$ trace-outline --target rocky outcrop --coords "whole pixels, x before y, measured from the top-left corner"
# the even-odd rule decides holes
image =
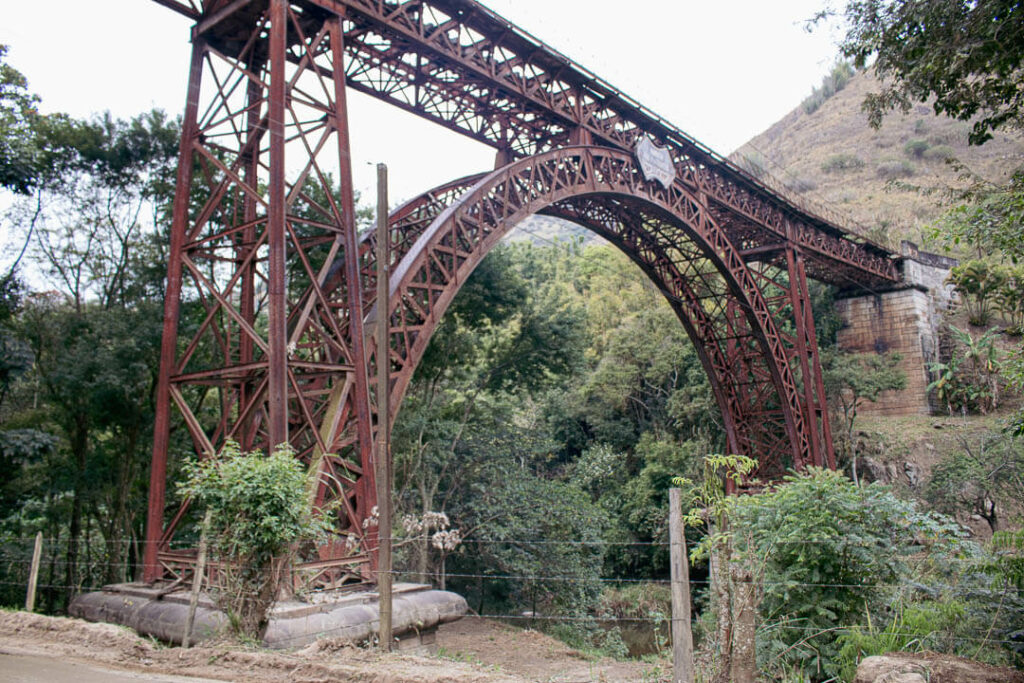
[[[995,667],[958,657],[925,652],[927,653],[893,653],[882,656],[873,656],[865,658],[858,666],[854,683],[1024,683],[1024,672],[1006,668]]]

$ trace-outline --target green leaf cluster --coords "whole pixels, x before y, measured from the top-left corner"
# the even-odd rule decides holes
[[[236,443],[229,440],[218,454],[198,461],[186,463],[183,468],[185,479],[178,488],[179,494],[192,498],[206,510],[209,522],[208,535],[213,557],[219,561],[223,584],[215,588],[215,598],[228,614],[239,633],[257,639],[266,625],[268,611],[290,574],[286,570],[300,543],[323,541],[329,528],[323,510],[313,511],[311,477],[287,445],[278,446],[269,456],[257,451],[242,453]]]
[[[311,505],[309,475],[287,446],[277,447],[269,456],[257,451],[242,453],[236,443],[228,441],[216,456],[184,464],[185,481],[179,486],[179,494],[193,498],[212,513],[211,529],[211,546],[219,557],[253,569],[264,571],[273,559],[291,552],[296,543],[320,538],[325,530],[320,515],[314,515]]]
[[[984,414],[997,407],[999,399],[999,390],[1003,365],[998,348],[995,343],[996,329],[990,329],[976,338],[970,332],[949,326],[955,345],[948,361],[928,364],[929,369],[936,377],[928,387],[928,391],[934,391],[937,399],[946,406],[950,413],[965,411],[979,411]]]
[[[926,556],[948,556],[959,552],[959,527],[949,519],[917,510],[913,503],[901,500],[881,485],[857,486],[839,472],[811,468],[808,472],[785,477],[784,482],[760,494],[738,498],[731,512],[734,552],[752,567],[761,567],[763,592],[759,636],[759,657],[763,669],[797,668],[812,676],[837,674],[840,668],[838,633],[863,623],[866,615],[882,614],[902,583],[912,574],[912,566]]]

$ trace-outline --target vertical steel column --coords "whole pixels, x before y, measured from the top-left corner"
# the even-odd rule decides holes
[[[143,559],[143,580],[152,583],[161,575],[158,557],[160,540],[162,536],[170,426],[170,378],[175,369],[182,283],[183,253],[189,215],[189,202],[193,165],[193,148],[197,135],[197,116],[206,44],[200,37],[193,42],[188,91],[179,150],[179,158],[170,239],[161,346],[161,356],[156,395],[153,455],[151,465],[146,537]]]
[[[243,201],[243,217],[246,227],[241,233],[236,266],[244,270],[241,279],[240,308],[239,313],[250,326],[255,327],[255,268],[250,257],[256,241],[256,231],[254,224],[257,214],[256,198],[246,192]],[[261,84],[253,79],[248,81],[246,100],[249,110],[246,117],[246,136],[243,156],[244,180],[251,187],[259,187],[258,171],[259,165],[258,160],[259,146],[254,140],[264,134],[259,126],[260,107],[263,97]],[[239,363],[245,366],[254,360],[254,347],[252,339],[243,329],[238,329]],[[251,415],[236,431],[242,451],[246,452],[255,448],[255,432],[251,426]],[[250,381],[239,384],[238,402],[239,410],[250,402],[255,388]],[[258,74],[263,68],[262,64],[251,64],[249,69]]]
[[[343,225],[343,240],[349,316],[349,329],[354,379],[352,398],[355,405],[360,462],[362,475],[357,486],[361,488],[357,499],[363,503],[364,509],[357,512],[367,516],[376,502],[372,435],[368,380],[367,357],[365,350],[363,298],[358,255],[359,250],[355,221],[354,192],[352,175],[344,60],[343,18],[339,16],[330,19],[330,39],[335,100],[334,123],[338,138],[340,187]]]
[[[285,265],[286,251],[285,127],[287,7],[285,0],[271,0],[269,13],[270,25],[270,72],[268,133],[270,137],[267,221],[268,239],[268,418],[269,448],[288,442],[287,316],[286,269]]]
[[[798,344],[803,343],[803,349],[800,353],[801,359],[801,371],[804,375],[805,400],[807,404],[808,426],[812,433],[812,442],[818,449],[812,460],[812,465],[836,469],[835,457],[820,359],[820,355],[806,275],[804,259],[798,248],[787,249],[787,258],[790,271],[791,287],[794,298],[794,316],[796,321]],[[797,308],[796,299],[802,301],[802,306]]]
[[[823,438],[821,423],[825,417],[823,405],[823,385],[820,374],[820,366],[817,362],[817,346],[814,332],[813,317],[801,254],[798,249],[791,240],[786,248],[787,269],[789,277],[789,292],[796,330],[795,342],[802,380],[804,397],[804,413],[810,448],[810,463],[799,462],[795,464],[799,469],[807,465],[824,466],[826,461],[827,438]],[[813,353],[815,357],[813,372],[810,357]],[[792,229],[787,222],[787,231]]]

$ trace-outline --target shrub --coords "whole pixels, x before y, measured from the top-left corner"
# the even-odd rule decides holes
[[[923,139],[915,139],[907,142],[904,147],[904,151],[906,155],[917,159],[920,159],[929,148],[930,146],[929,142]]]
[[[954,158],[956,153],[954,149],[947,145],[936,145],[925,150],[923,154],[923,159],[927,161],[946,161],[947,159]]]
[[[206,508],[210,522],[208,533],[213,557],[221,563],[220,574],[221,585],[213,588],[214,597],[239,635],[259,640],[267,623],[268,613],[286,577],[297,546],[300,542],[320,539],[326,532],[325,519],[313,511],[308,481],[304,466],[296,459],[287,444],[276,448],[269,457],[259,452],[242,453],[236,443],[228,441],[217,456],[185,466],[186,482],[180,486],[180,493],[191,497]]]
[[[836,62],[829,74],[823,77],[820,87],[812,89],[812,94],[803,101],[801,106],[807,114],[812,114],[827,100],[846,86],[855,74],[853,66],[847,62]]]
[[[818,183],[814,179],[801,176],[794,178],[789,184],[790,188],[799,193],[812,192],[818,188]]]
[[[1002,320],[1007,326],[1006,332],[1011,335],[1018,336],[1024,334],[1024,266],[1018,266],[1004,270],[1006,278],[995,294],[996,308],[1000,311]]]
[[[928,370],[937,377],[928,387],[928,391],[934,390],[939,401],[945,404],[951,415],[956,411],[979,411],[984,414],[998,406],[1002,362],[994,342],[995,329],[990,329],[976,339],[968,332],[951,326],[949,330],[956,342],[948,362],[929,364]]]
[[[982,326],[987,324],[992,310],[998,302],[998,294],[1010,278],[1006,269],[999,265],[978,259],[966,262],[952,268],[946,282],[954,287],[955,291],[959,294],[968,314],[969,322],[973,325]]]
[[[964,145],[967,141],[972,128],[970,123],[958,121],[948,122],[936,132],[929,136],[929,140],[933,145],[955,144]]]
[[[880,163],[876,169],[876,171],[879,177],[889,180],[910,177],[915,174],[915,168],[909,161],[903,160],[891,160]]]
[[[842,153],[829,156],[822,164],[821,167],[822,171],[829,173],[850,170],[856,170],[861,168],[865,165],[863,160],[854,154]]]
[[[759,658],[768,669],[803,670],[804,674],[835,676],[841,667],[837,626],[852,627],[883,614],[902,579],[910,574],[909,563],[926,555],[937,556],[959,551],[961,530],[953,521],[934,513],[919,512],[912,503],[900,499],[884,486],[873,484],[859,488],[839,472],[811,468],[808,472],[786,477],[784,482],[758,495],[740,497],[734,505],[731,524],[737,554],[762,567],[763,597],[760,608],[763,623],[758,632]]]

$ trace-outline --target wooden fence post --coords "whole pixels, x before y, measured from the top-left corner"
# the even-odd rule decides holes
[[[377,285],[376,309],[377,313],[376,349],[378,390],[378,433],[375,456],[378,515],[378,580],[379,612],[379,647],[386,652],[391,651],[392,642],[392,484],[393,474],[390,459],[390,418],[389,413],[390,351],[389,269],[388,182],[387,165],[378,163],[377,208],[377,247],[376,251]]]
[[[26,611],[31,612],[34,610],[38,579],[38,575],[41,561],[41,556],[43,540],[43,535],[40,530],[35,537],[34,548],[30,567],[30,571],[25,606]]]
[[[671,630],[673,649],[673,682],[678,683],[694,683],[693,643],[691,625],[691,610],[688,561],[684,530],[682,520],[681,496],[679,488],[671,488],[669,492],[670,565],[672,613]]]

